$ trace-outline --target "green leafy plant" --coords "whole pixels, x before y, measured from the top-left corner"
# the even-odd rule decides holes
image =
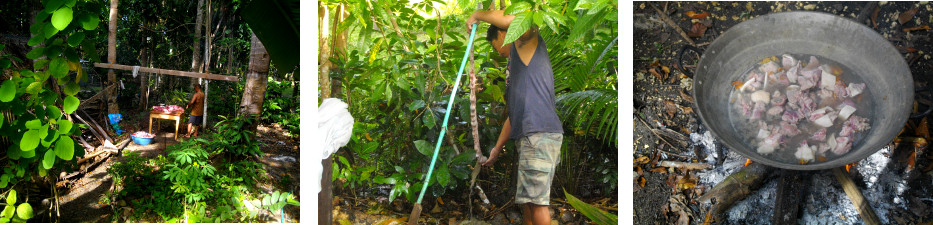
[[[86,38],[86,34],[93,34],[99,23],[99,6],[96,2],[80,1],[44,1],[42,10],[35,15],[35,23],[28,28],[32,36],[26,44],[33,47],[25,56],[30,60],[34,60],[31,68],[11,68],[12,62],[24,61],[9,54],[0,55],[0,70],[10,71],[10,77],[4,76],[0,84],[0,113],[0,137],[13,143],[6,148],[6,157],[1,160],[5,166],[0,177],[0,189],[7,188],[23,180],[31,179],[34,175],[45,176],[51,172],[63,169],[69,171],[75,167],[74,158],[83,156],[84,152],[71,137],[80,133],[81,128],[62,115],[74,113],[80,102],[75,96],[81,89],[79,82],[87,80],[87,76],[79,63],[83,57],[92,61],[98,61],[94,44],[94,39]],[[21,222],[32,217],[32,209],[26,202],[15,207],[15,190],[10,190],[7,200],[8,204],[2,215],[5,221]],[[0,50],[6,47],[0,44]]]
[[[212,135],[211,141],[202,141],[213,154],[222,153],[228,153],[234,156],[241,156],[258,155],[262,154],[260,149],[262,143],[255,139],[255,132],[248,129],[248,125],[252,123],[252,119],[248,116],[240,117],[236,117],[231,119],[221,116],[223,120],[217,123],[216,130]]]
[[[564,191],[568,203],[583,214],[585,216],[597,224],[603,225],[614,224],[618,224],[618,220],[617,216],[609,213],[586,203],[581,201],[572,195]]]
[[[17,193],[15,189],[11,189],[6,197],[6,205],[4,209],[0,215],[0,223],[15,222],[20,223],[32,218],[34,216],[32,208],[30,204],[26,203],[22,203],[17,206]]]
[[[188,203],[194,203],[210,197],[209,184],[206,180],[213,176],[216,169],[208,163],[208,152],[202,149],[199,144],[203,141],[186,141],[170,147],[168,155],[172,162],[166,165],[163,170],[164,176],[161,178],[172,183],[172,188],[177,193],[184,195],[184,200]]]

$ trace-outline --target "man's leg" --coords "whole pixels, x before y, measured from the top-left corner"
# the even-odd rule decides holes
[[[194,136],[197,137],[199,136],[199,128],[200,126],[195,125],[193,129],[194,129]]]
[[[190,123],[188,123],[187,130],[187,135],[186,133],[185,137],[190,137],[193,132],[192,133],[193,127],[194,126]]]
[[[531,208],[531,203],[525,203],[527,204],[522,204],[521,209],[522,207],[522,214],[523,224],[526,225],[533,225],[533,216]]]
[[[532,203],[527,203],[528,209],[529,207],[531,212],[534,225],[549,225],[551,222],[550,212],[547,205],[536,205]]]

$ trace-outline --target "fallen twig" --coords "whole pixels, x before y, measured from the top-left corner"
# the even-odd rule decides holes
[[[843,188],[843,189],[859,213],[861,217],[865,224],[873,225],[876,224],[881,224],[879,219],[867,201],[847,173],[840,168],[834,168],[833,172]]]
[[[703,170],[712,167],[711,165],[703,163],[689,163],[685,162],[669,161],[661,161],[658,166],[665,167],[672,167],[688,169],[693,170]]]
[[[699,202],[708,202],[713,203],[709,210],[714,222],[718,221],[722,221],[722,214],[731,207],[736,202],[744,198],[749,194],[756,190],[771,177],[773,168],[758,163],[753,163],[730,175],[724,180],[716,185],[705,194],[699,198]]]
[[[649,5],[656,10],[662,19],[664,21],[670,26],[674,29],[691,45],[692,45],[696,46],[695,42],[688,36],[686,32],[685,32],[675,23],[666,15],[667,14],[652,4],[647,4]]]
[[[652,133],[661,140],[669,146],[674,146],[669,142],[662,136],[655,131],[655,129],[650,126],[640,117],[636,116],[642,124],[648,128],[651,133]],[[654,148],[658,151],[659,151],[672,155],[680,157],[689,159],[694,157],[690,157],[677,154],[666,151],[659,148]]]

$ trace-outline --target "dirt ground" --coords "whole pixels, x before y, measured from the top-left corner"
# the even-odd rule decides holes
[[[112,156],[81,178],[75,181],[67,188],[62,189],[60,217],[60,222],[76,222],[85,223],[123,221],[122,217],[115,220],[113,213],[115,208],[124,208],[125,203],[118,202],[111,205],[106,204],[100,200],[109,190],[113,182],[112,177],[105,171],[110,165],[125,160],[122,155]],[[272,181],[258,183],[259,187],[270,193],[275,190],[290,192],[300,201],[299,183],[300,184],[298,140],[286,135],[286,131],[277,124],[259,126],[257,135],[263,144],[263,151],[264,155],[260,160]],[[157,127],[153,124],[156,137],[152,144],[143,146],[131,143],[123,150],[123,156],[128,152],[139,152],[141,157],[148,158],[154,158],[163,154],[166,147],[178,143],[174,138],[174,128],[164,123],[162,127]],[[299,211],[297,207],[287,206],[285,210],[286,221],[295,222],[300,221]],[[130,125],[133,130],[143,127],[148,127],[148,120],[136,125]],[[277,214],[267,216],[270,220],[278,222],[281,216]],[[183,135],[186,131],[179,131],[179,135]]]
[[[694,201],[706,189],[712,187],[690,186],[697,184],[690,171],[671,170],[652,166],[659,160],[666,160],[686,162],[702,162],[710,152],[698,151],[699,147],[690,142],[689,134],[706,131],[695,112],[695,103],[692,98],[692,80],[679,71],[677,60],[678,51],[688,44],[680,34],[663,20],[658,11],[663,11],[684,33],[690,33],[695,21],[707,26],[706,32],[692,32],[702,34],[691,38],[701,50],[734,25],[770,13],[803,10],[825,12],[854,20],[865,11],[865,20],[857,21],[869,26],[886,38],[901,51],[911,70],[917,87],[927,86],[932,65],[929,53],[933,51],[933,45],[930,40],[931,32],[928,26],[933,25],[933,5],[925,2],[881,2],[875,9],[865,10],[869,2],[634,2],[634,44],[634,105],[635,111],[633,156],[636,160],[634,187],[635,224],[685,224],[703,220],[701,206]],[[697,13],[710,12],[709,17],[699,20],[693,19],[686,15],[691,11]],[[674,201],[684,201],[687,209],[672,208]],[[681,140],[685,143],[674,141],[669,144],[658,138],[660,134],[670,140]],[[899,22],[899,15],[911,19],[903,24]],[[681,215],[688,215],[693,219],[677,221]],[[656,135],[651,129],[667,131]],[[713,152],[720,156],[725,156],[724,152]],[[912,17],[904,12],[916,12]],[[912,31],[904,31],[908,28],[917,29]],[[916,218],[923,217],[918,215],[910,215]]]

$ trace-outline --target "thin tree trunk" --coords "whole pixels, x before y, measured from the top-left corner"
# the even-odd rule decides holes
[[[140,98],[139,105],[141,112],[146,112],[148,105],[148,73],[138,73],[138,76],[140,84],[139,88],[140,94]],[[144,66],[148,65],[149,59],[148,48],[143,48],[140,53],[140,66]],[[144,36],[143,40],[145,44],[145,37]]]
[[[108,63],[116,63],[116,32],[118,13],[118,0],[111,0],[110,8],[109,21],[108,49]],[[116,97],[117,89],[113,89],[109,94],[108,101],[108,110],[109,114],[114,114],[119,113],[119,108],[117,104]],[[109,84],[117,84],[116,78],[113,69],[109,69],[107,75],[108,73],[108,80]]]
[[[200,70],[202,65],[201,52],[201,44],[202,22],[203,15],[202,14],[202,9],[204,5],[204,0],[198,0],[198,4],[196,16],[195,27],[194,41],[190,71],[195,72],[203,72]],[[190,84],[197,83],[197,78],[190,78]]]
[[[205,6],[206,16],[205,14],[204,29],[204,39],[203,64],[201,67],[201,72],[205,72],[209,71],[210,66],[211,54],[212,33],[210,29],[212,17],[211,16],[211,0],[207,0],[207,4]]]
[[[251,42],[250,61],[246,77],[246,82],[243,95],[238,114],[239,116],[254,115],[259,115],[261,112],[264,95],[267,85],[267,79],[269,71],[270,57],[264,46],[256,36],[252,34]],[[250,129],[255,130],[255,125],[252,125]]]
[[[319,77],[320,99],[326,99],[331,97],[331,80],[329,74],[332,64],[329,59],[331,56],[331,52],[329,43],[330,35],[325,33],[319,38],[320,54],[318,58],[319,60]],[[318,23],[319,30],[325,31],[328,30],[329,24],[327,7],[323,3],[319,2],[318,13],[319,16]],[[337,19],[334,20],[336,26]]]

